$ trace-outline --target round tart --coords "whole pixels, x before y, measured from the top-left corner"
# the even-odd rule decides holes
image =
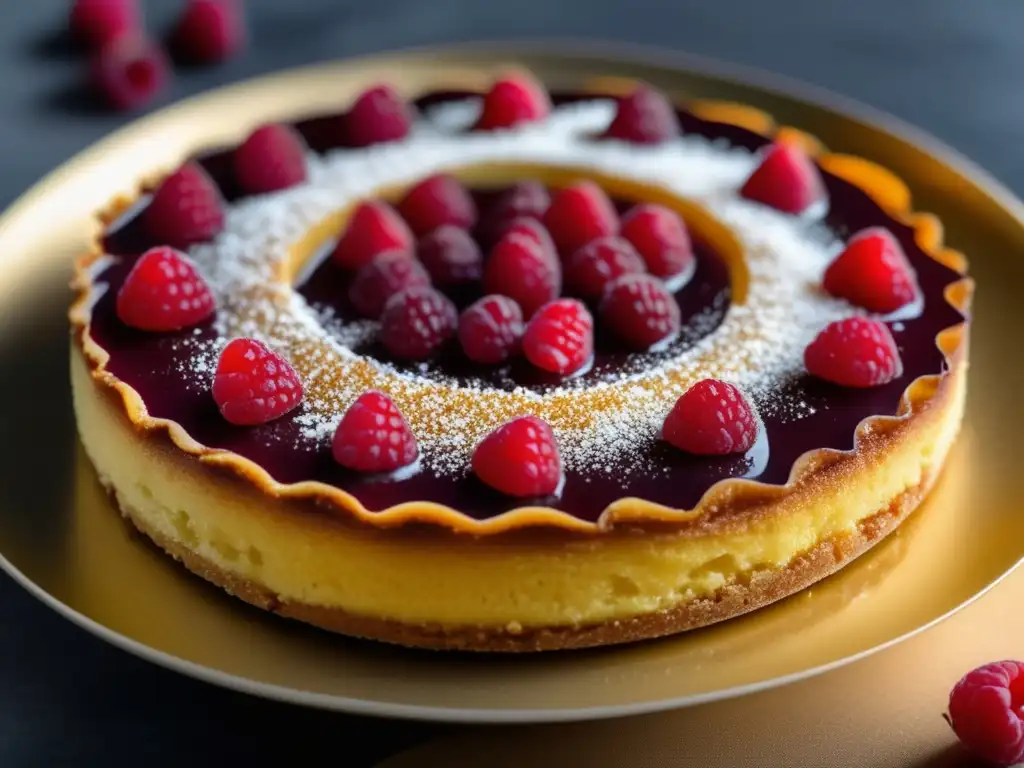
[[[192,571],[254,605],[348,635],[425,648],[524,651],[606,645],[671,634],[737,616],[800,590],[849,563],[899,525],[927,494],[958,431],[964,402],[970,284],[963,256],[943,247],[939,221],[911,210],[908,188],[892,174],[860,158],[829,153],[811,137],[742,105],[702,102],[679,109],[644,84],[605,83],[575,93],[549,93],[522,72],[499,78],[485,94],[436,90],[407,101],[385,85],[370,88],[342,113],[256,128],[235,147],[205,153],[141,185],[136,199],[114,201],[103,214],[103,235],[77,265],[71,347],[74,402],[81,439],[100,477],[128,521]]]

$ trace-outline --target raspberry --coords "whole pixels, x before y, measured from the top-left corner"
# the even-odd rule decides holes
[[[414,244],[412,233],[393,208],[383,201],[369,201],[360,204],[352,214],[347,227],[331,256],[337,265],[346,269],[359,269],[380,253],[393,250],[411,252]]]
[[[503,362],[518,351],[524,329],[522,313],[517,303],[506,296],[490,295],[480,299],[464,310],[459,320],[458,335],[463,350],[467,357],[477,363],[491,365]]]
[[[214,182],[198,163],[189,161],[162,182],[154,192],[151,200],[143,215],[145,225],[150,235],[159,242],[182,248],[198,242],[208,241],[221,232],[224,225],[224,214],[222,197]]]
[[[279,124],[268,124],[258,128],[234,151],[233,160],[236,179],[244,190],[251,194],[267,193],[291,187],[306,181],[305,146],[300,135],[290,126]]]
[[[540,221],[550,204],[550,196],[546,187],[541,183],[534,181],[526,181],[517,183],[500,195],[488,208],[480,223],[479,230],[481,239],[488,244],[496,242],[510,223],[517,218],[531,218]]]
[[[94,86],[114,109],[126,110],[139,108],[151,103],[167,83],[170,75],[169,63],[162,49],[155,43],[142,35],[126,34],[112,38],[101,47],[91,63],[91,77]]]
[[[483,285],[486,292],[508,296],[518,303],[526,317],[530,317],[539,307],[558,296],[561,289],[561,269],[548,235],[538,223],[528,218],[513,223],[492,250],[484,268]]]
[[[379,317],[388,299],[393,295],[409,288],[430,286],[430,278],[423,266],[405,251],[389,251],[377,255],[357,272],[349,288],[349,297],[353,306],[359,314],[372,319]]]
[[[679,215],[667,208],[654,204],[642,204],[632,208],[622,221],[621,236],[628,240],[641,256],[651,274],[666,280],[691,273],[695,266],[693,247],[685,224]]]
[[[381,319],[380,340],[394,357],[409,360],[422,360],[432,355],[455,333],[458,319],[456,307],[448,298],[431,287],[421,286],[406,290],[392,296],[385,305]]]
[[[808,372],[817,377],[847,387],[867,388],[885,384],[899,377],[902,373],[902,362],[895,342],[887,326],[875,320],[862,317],[853,317],[828,324],[805,349],[804,360]]]
[[[236,0],[190,0],[171,35],[170,44],[177,58],[193,64],[208,64],[227,60],[245,47],[247,35],[241,3]]]
[[[759,421],[755,411],[739,389],[733,385],[716,379],[704,379],[694,384],[677,401],[667,416],[663,426],[663,437],[667,442],[686,452],[699,455],[722,455],[747,452],[756,442]]]
[[[658,144],[678,136],[681,131],[679,121],[674,108],[662,93],[646,85],[640,85],[632,93],[619,99],[616,114],[605,135],[606,138],[616,139],[637,144]]]
[[[949,722],[957,736],[972,752],[995,765],[1008,766],[1024,762],[1024,661],[1004,661],[984,665],[968,673],[951,690],[949,705]]]
[[[213,397],[223,417],[232,424],[246,426],[263,424],[281,417],[299,405],[303,396],[303,385],[297,373],[288,362],[261,342],[250,338],[238,338],[229,342],[222,352],[218,362],[212,388]]]
[[[471,196],[458,180],[448,174],[437,174],[422,181],[409,190],[398,206],[398,210],[415,234],[422,236],[443,225],[453,225],[467,230],[475,224],[477,215],[476,206]]]
[[[626,274],[611,282],[600,305],[600,317],[614,332],[621,339],[634,349],[645,350],[676,335],[679,331],[681,323],[679,306],[675,298],[660,280],[648,274]]]
[[[97,48],[124,34],[138,32],[141,28],[141,18],[136,0],[75,0],[69,13],[69,25],[72,36],[81,43],[92,48]]]
[[[549,424],[534,416],[521,416],[503,424],[487,436],[475,448],[472,458],[473,471],[482,482],[507,495],[518,497],[548,496],[557,492],[562,479],[562,466],[557,444]]]
[[[483,99],[482,111],[473,129],[482,131],[511,128],[522,123],[542,120],[550,113],[551,105],[547,93],[537,81],[525,74],[516,74],[496,81]]]
[[[858,233],[849,241],[846,248],[828,267],[823,277],[823,286],[828,293],[848,301],[871,312],[886,314],[894,311],[914,301],[918,294],[915,274],[900,245],[889,231],[881,228],[869,228]]]
[[[602,190],[593,182],[584,181],[558,191],[544,215],[544,222],[560,254],[566,257],[596,238],[617,234],[619,226],[618,216],[611,202]]]
[[[593,320],[591,314],[581,302],[573,299],[560,299],[546,304],[534,315],[526,329],[523,339],[523,350],[526,357],[533,365],[546,371],[564,376],[579,371],[590,361],[593,355]]]
[[[799,214],[826,197],[826,193],[823,180],[817,168],[802,148],[792,143],[774,143],[765,153],[761,162],[744,184],[740,191],[742,196],[791,214]]]
[[[170,247],[162,246],[148,250],[136,261],[117,294],[116,308],[119,319],[130,327],[147,331],[172,331],[198,324],[212,315],[215,310],[215,300],[208,286],[196,269],[195,265],[182,253]]]
[[[419,453],[417,442],[405,418],[391,399],[380,391],[370,390],[358,397],[344,414],[333,437],[332,452],[335,461],[346,468],[360,472],[384,472],[396,470],[415,461]]]
[[[356,100],[345,117],[345,131],[348,144],[355,147],[363,147],[375,144],[394,141],[404,138],[409,132],[412,121],[410,109],[404,100],[389,86],[380,84],[366,90]]]
[[[447,225],[438,228],[419,241],[417,248],[417,255],[429,273],[434,283],[439,286],[451,286],[480,281],[483,268],[483,259],[478,245],[466,231],[455,226]]]
[[[565,264],[566,281],[576,294],[588,300],[598,300],[603,296],[609,283],[616,278],[626,274],[641,273],[645,271],[644,263],[630,243],[618,237],[597,238],[574,253]]]

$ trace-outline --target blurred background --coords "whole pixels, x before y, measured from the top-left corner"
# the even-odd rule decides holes
[[[777,0],[541,0],[245,0],[244,8],[249,30],[249,48],[223,65],[180,71],[149,110],[213,87],[283,68],[396,48],[463,41],[559,38],[653,45],[762,68],[828,88],[889,112],[932,133],[980,164],[1019,194],[1024,193],[1023,108],[1020,80],[1024,65],[1024,4],[1016,0]],[[272,704],[206,686],[137,660],[94,639],[34,601],[4,575],[0,580],[0,766],[150,766],[262,764],[363,766],[445,729],[433,726],[385,724]],[[0,0],[0,206],[5,207],[50,170],[139,114],[110,112],[85,88],[85,61],[67,45],[68,0]],[[158,35],[173,24],[185,0],[144,1],[150,32]]]

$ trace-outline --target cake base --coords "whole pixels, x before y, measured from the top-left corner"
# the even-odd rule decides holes
[[[765,606],[796,593],[834,573],[884,539],[919,505],[936,479],[930,476],[927,481],[901,495],[890,507],[861,522],[854,532],[824,541],[782,569],[752,572],[747,580],[722,587],[710,597],[699,598],[664,611],[589,626],[532,628],[512,632],[506,627],[419,625],[358,615],[340,609],[313,605],[281,598],[257,582],[236,575],[146,525],[145,516],[122,502],[109,482],[103,483],[127,522],[195,574],[256,607],[344,635],[422,649],[511,653],[575,649],[620,644],[668,636],[733,618]]]

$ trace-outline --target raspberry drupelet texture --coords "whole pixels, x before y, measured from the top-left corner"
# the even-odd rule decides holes
[[[165,53],[155,42],[140,33],[126,33],[111,38],[102,45],[92,59],[90,73],[93,84],[110,106],[120,110],[128,110],[140,108],[152,103],[170,80],[170,65]]]
[[[332,454],[337,463],[354,471],[370,473],[394,471],[415,461],[419,453],[417,442],[402,413],[388,396],[375,389],[361,394],[345,412],[335,432],[332,443]]]
[[[874,313],[889,314],[915,301],[919,293],[914,272],[898,242],[889,231],[879,228],[872,228],[858,233],[851,238],[843,252],[827,267],[823,280],[823,286],[827,292]]]
[[[894,339],[887,326],[876,320],[863,317],[852,317],[829,324],[805,349],[805,366],[809,373],[822,379],[845,387],[868,388],[885,384],[899,377],[902,372],[902,362]]]
[[[477,445],[472,457],[472,467],[475,474],[482,482],[507,495],[524,498],[548,496],[556,492],[561,482],[562,466],[557,443],[549,424],[534,416],[521,416],[500,426]]]
[[[563,189],[555,195],[544,216],[544,223],[561,256],[567,257],[596,238],[617,234],[619,227],[618,216],[611,202],[603,190],[592,181],[583,181]]]
[[[442,225],[451,225],[464,229],[470,229],[476,223],[477,215],[476,205],[468,192],[458,180],[447,174],[435,174],[418,183],[409,190],[398,205],[398,210],[414,233],[420,238]]]
[[[565,280],[570,289],[577,295],[589,301],[597,301],[603,296],[609,284],[617,278],[627,274],[637,274],[645,271],[645,266],[643,261],[629,242],[618,237],[613,236],[596,239],[574,253],[565,263]]]
[[[640,85],[629,94],[619,99],[615,116],[606,133],[605,137],[637,144],[658,144],[679,136],[681,131],[678,117],[673,107],[662,93],[646,85]]]
[[[356,311],[364,317],[374,319],[379,317],[387,301],[395,294],[414,287],[425,287],[430,285],[430,278],[423,266],[405,251],[389,251],[377,255],[357,272],[349,288],[349,298]]]
[[[743,185],[740,191],[742,196],[791,214],[800,214],[826,198],[825,186],[819,171],[805,151],[794,143],[774,143],[766,152],[760,164]]]
[[[352,146],[361,147],[400,140],[408,135],[412,124],[412,111],[407,103],[387,84],[379,84],[363,92],[352,105],[344,120],[344,131],[347,142]]]
[[[399,359],[420,360],[428,358],[440,349],[456,332],[458,321],[457,311],[453,303],[445,296],[428,285],[408,289],[392,296],[385,305],[381,318],[380,340],[392,355]]]
[[[304,182],[307,176],[304,144],[300,135],[291,127],[283,124],[267,124],[256,129],[235,151],[232,158],[236,180],[245,191],[251,194],[261,194],[286,189]]]
[[[1024,762],[1024,661],[1003,661],[984,665],[968,673],[952,689],[949,702],[949,722],[960,741],[974,753],[995,765],[1008,766]]]
[[[680,310],[676,299],[660,280],[649,274],[626,274],[616,279],[609,284],[600,305],[600,317],[619,339],[635,350],[646,350],[677,335],[681,325]]]
[[[525,73],[517,73],[498,80],[484,96],[482,111],[473,129],[480,131],[512,128],[522,123],[542,120],[550,113],[551,105],[548,96],[542,85]]]
[[[192,262],[182,253],[170,247],[160,246],[149,250],[136,261],[118,292],[116,306],[119,319],[130,327],[151,332],[168,332],[196,325],[212,316],[215,310],[215,301],[212,293]]]
[[[759,421],[753,407],[737,387],[729,383],[713,379],[705,379],[696,383],[679,398],[666,418],[663,427],[663,437],[669,443],[686,452],[699,455],[724,455],[749,451],[756,441],[759,428]]]
[[[246,46],[247,32],[242,2],[238,0],[189,0],[171,36],[170,43],[171,48],[177,58],[192,64],[209,64],[223,61],[237,54]]]
[[[463,350],[467,357],[475,362],[487,365],[500,364],[518,352],[524,330],[522,313],[516,302],[506,296],[490,295],[480,299],[463,311],[459,321],[458,335]]]
[[[515,300],[522,310],[524,316],[528,318],[540,307],[560,295],[562,282],[561,266],[547,232],[538,222],[530,219],[521,219],[512,224],[492,250],[485,264],[483,279],[484,290],[488,293],[505,295]]]
[[[189,161],[162,182],[154,192],[151,200],[143,214],[145,224],[151,236],[157,241],[180,248],[212,239],[223,230],[225,218],[224,203],[219,189],[203,168],[194,161]]]
[[[332,257],[337,265],[345,269],[355,270],[367,265],[376,255],[390,251],[401,251],[411,253],[414,247],[414,239],[411,231],[395,210],[384,201],[366,201],[357,206],[335,248]]]
[[[593,355],[593,317],[582,303],[573,299],[558,299],[545,305],[535,313],[526,329],[523,339],[523,350],[526,357],[533,365],[546,371],[563,376],[577,372],[590,362]]]
[[[238,338],[228,343],[220,355],[212,387],[213,397],[223,417],[233,425],[252,426],[273,421],[294,409],[302,401],[303,385],[297,373],[288,362],[261,342],[250,338]]]

